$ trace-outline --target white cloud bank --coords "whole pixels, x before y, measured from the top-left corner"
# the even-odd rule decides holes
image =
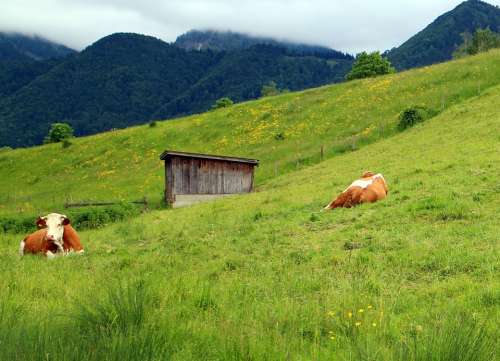
[[[399,45],[412,35],[421,30],[438,16],[458,5],[461,0],[422,0],[418,1],[396,0],[363,1],[358,0],[171,0],[3,0],[0,6],[0,30],[37,34],[79,50],[89,45],[100,38],[115,32],[135,32],[154,36],[167,41],[174,41],[177,36],[191,29],[209,29],[229,30],[329,46],[333,48],[353,53],[363,50],[385,50]],[[490,0],[489,4],[500,5],[500,0]]]

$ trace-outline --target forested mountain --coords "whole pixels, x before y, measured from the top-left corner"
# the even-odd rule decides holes
[[[77,53],[76,51],[37,36],[29,36],[16,33],[0,33],[0,100],[12,94],[23,87],[28,84],[39,76],[46,73],[55,66],[63,61],[67,57]]]
[[[197,30],[192,30],[179,36],[175,42],[177,46],[187,50],[201,50],[228,51],[246,49],[255,45],[262,44],[272,45],[282,47],[286,49],[291,53],[298,55],[311,55],[328,58],[337,59],[343,59],[347,60],[352,59],[351,55],[343,53],[327,47],[315,45],[304,44],[277,40],[272,38],[252,36],[245,34],[229,31],[225,31],[207,30],[203,31]]]
[[[102,39],[75,56],[56,66],[12,95],[2,100],[0,104],[0,145],[21,146],[39,144],[46,133],[50,124],[57,121],[68,121],[75,129],[77,135],[91,134],[113,128],[125,127],[147,121],[155,110],[172,99],[197,81],[218,58],[210,52],[197,52],[192,54],[155,38],[134,34],[115,34]]]
[[[69,122],[75,129],[76,135],[85,135],[147,122],[153,119],[164,118],[207,110],[218,97],[227,96],[237,101],[259,97],[262,86],[273,79],[279,87],[294,90],[322,85],[343,79],[353,60],[342,53],[339,59],[318,57],[298,54],[285,48],[272,45],[255,45],[249,48],[231,51],[187,51],[177,46],[152,37],[135,34],[120,33],[105,37],[79,53],[69,57],[56,64],[48,64],[46,72],[35,72],[30,76],[11,82],[11,88],[0,91],[4,96],[0,100],[0,144],[18,147],[40,144],[46,134],[51,123],[61,121]],[[4,72],[4,78],[13,72]]]
[[[262,86],[271,80],[275,81],[279,89],[299,90],[329,83],[343,81],[345,75],[351,68],[352,60],[344,59],[328,60],[316,57],[291,55],[287,49],[271,45],[256,45],[246,49],[226,53],[221,59],[208,73],[185,92],[172,101],[166,104],[154,114],[154,118],[166,118],[174,115],[189,114],[193,112],[208,109],[218,98],[229,95],[231,99],[238,102],[259,97]]]
[[[472,34],[478,28],[489,28],[496,32],[500,31],[500,9],[497,7],[478,0],[467,0],[459,5],[454,9],[440,16],[423,30],[412,37],[400,46],[392,49],[385,54],[391,62],[398,70],[402,70],[450,60],[454,51],[463,41],[463,34],[466,33]]]
[[[52,42],[38,36],[31,36],[15,33],[4,33],[0,32],[0,62],[13,61],[17,62],[22,61],[37,60],[41,60],[64,57],[75,53],[75,51],[63,45]]]
[[[47,72],[62,61],[61,59],[50,59],[38,61],[32,60],[14,61],[16,62],[8,61],[0,62],[0,100],[12,94],[23,87],[28,84],[39,76]]]

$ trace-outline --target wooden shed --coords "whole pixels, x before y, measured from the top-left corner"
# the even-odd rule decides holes
[[[254,167],[258,165],[259,161],[255,159],[181,152],[167,150],[161,154],[160,159],[165,161],[165,201],[173,207],[178,207],[233,194],[246,193],[252,192],[254,187]]]

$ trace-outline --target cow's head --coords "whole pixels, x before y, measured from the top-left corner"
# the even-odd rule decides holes
[[[51,242],[52,242],[58,246],[62,251],[63,238],[64,230],[64,226],[70,224],[70,219],[63,215],[56,213],[51,213],[43,217],[39,217],[36,223],[39,228],[47,228],[46,239]]]

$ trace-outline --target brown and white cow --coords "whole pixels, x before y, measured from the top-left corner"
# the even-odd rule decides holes
[[[361,178],[355,181],[322,210],[327,210],[342,207],[349,208],[361,203],[375,202],[384,199],[388,193],[388,188],[382,173],[375,173],[367,171],[363,174]]]
[[[49,258],[53,258],[57,255],[65,255],[73,252],[82,254],[84,251],[77,233],[71,225],[69,219],[64,215],[56,213],[51,213],[46,216],[38,218],[36,222],[39,230],[29,235],[22,240],[20,244],[19,252],[21,256],[28,253],[35,254],[41,253],[45,255]]]

